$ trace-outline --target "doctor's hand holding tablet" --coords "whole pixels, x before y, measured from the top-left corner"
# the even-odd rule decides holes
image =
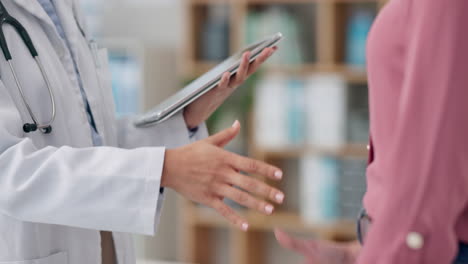
[[[194,102],[186,107],[184,111],[185,119],[189,128],[192,128],[203,122],[228,98],[251,74],[255,73],[258,69],[278,48],[276,46],[264,49],[260,55],[250,64],[251,52],[249,51],[242,54],[242,61],[236,75],[231,78],[231,74],[229,72],[225,72],[222,77],[218,86],[211,90]]]

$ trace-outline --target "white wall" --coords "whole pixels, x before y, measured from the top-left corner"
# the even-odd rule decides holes
[[[114,38],[121,39],[129,38],[137,41],[144,46],[148,56],[146,68],[147,83],[146,92],[149,95],[145,104],[147,108],[164,99],[174,91],[180,88],[179,80],[177,74],[178,70],[177,63],[180,60],[178,55],[182,42],[184,24],[184,8],[183,0],[103,0],[104,4],[103,9],[102,31],[105,38]]]

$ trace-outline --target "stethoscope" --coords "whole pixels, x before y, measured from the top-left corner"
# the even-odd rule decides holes
[[[22,130],[26,133],[34,132],[38,130],[45,134],[50,134],[52,131],[52,123],[54,122],[56,115],[56,108],[54,95],[49,80],[42,62],[29,35],[24,27],[14,18],[8,13],[1,1],[0,2],[0,48],[1,48],[5,58],[8,63],[17,87],[26,108],[33,122],[31,123],[25,123]],[[8,24],[12,26],[20,36],[37,64],[46,83],[52,106],[52,113],[50,121],[40,124],[33,112],[25,96],[22,86],[14,69],[10,52],[4,35],[3,28],[4,24]]]

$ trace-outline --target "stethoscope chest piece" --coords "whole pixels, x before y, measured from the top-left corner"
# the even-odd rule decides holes
[[[23,130],[25,133],[29,133],[37,131],[38,129],[38,125],[33,123],[25,123],[23,126]],[[41,128],[39,129],[42,133],[46,134],[50,134],[52,131],[52,126],[46,126],[48,127]]]

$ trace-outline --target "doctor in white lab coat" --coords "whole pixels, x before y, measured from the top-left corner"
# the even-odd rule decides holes
[[[249,66],[246,54],[240,74],[232,80],[226,74],[220,86],[191,105],[183,112],[164,123],[150,128],[136,129],[130,119],[115,120],[106,50],[92,48],[86,36],[81,15],[75,0],[53,0],[69,44],[64,42],[48,14],[36,0],[2,0],[3,5],[28,31],[45,66],[57,102],[57,114],[51,134],[25,133],[21,127],[31,120],[6,61],[0,55],[0,263],[31,264],[102,264],[102,230],[111,231],[111,247],[119,264],[136,263],[130,233],[154,235],[164,197],[162,187],[171,188],[188,198],[214,208],[235,225],[246,230],[249,224],[223,203],[224,196],[269,215],[274,210],[271,202],[256,199],[251,193],[255,193],[271,201],[281,203],[285,196],[279,191],[237,172],[244,170],[280,180],[282,172],[277,168],[224,151],[222,147],[236,136],[240,128],[237,122],[230,128],[209,138],[202,123],[246,77],[252,73],[275,49],[268,49],[256,63]],[[3,26],[13,58],[14,66],[25,91],[26,98],[39,121],[50,120],[51,104],[45,83],[39,69],[17,33],[10,26]],[[97,147],[93,139],[86,103],[87,100],[102,146]],[[77,73],[77,69],[87,98],[83,100]],[[200,126],[194,137],[190,138],[188,128],[194,128]]]

